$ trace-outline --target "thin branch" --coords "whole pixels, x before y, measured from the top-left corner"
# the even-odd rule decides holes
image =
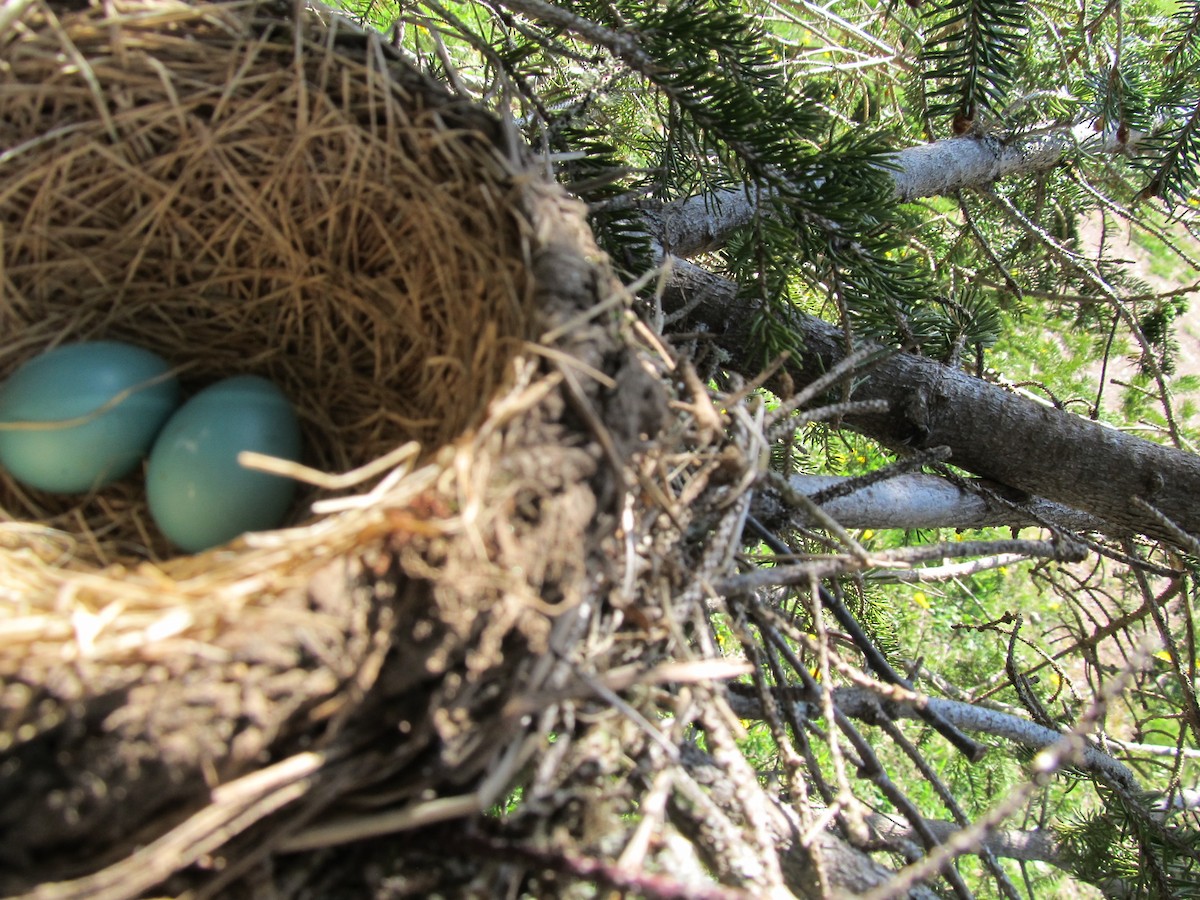
[[[922,197],[950,194],[963,188],[988,184],[1000,178],[1049,169],[1058,164],[1065,155],[1080,147],[1097,147],[1105,152],[1121,152],[1133,143],[1121,144],[1111,135],[1097,136],[1090,123],[1073,127],[1049,128],[1005,142],[993,137],[962,137],[945,139],[904,149],[882,159],[879,166],[891,174],[896,198],[906,203]],[[680,257],[690,257],[719,248],[733,229],[747,224],[772,208],[741,190],[714,191],[645,210],[647,230],[666,251]]]
[[[818,595],[823,606],[830,611],[843,630],[850,634],[856,648],[864,655],[870,668],[881,678],[893,684],[911,689],[911,684],[898,674],[838,597],[823,586],[818,585]],[[944,722],[934,713],[920,712],[921,718],[970,760],[979,761],[986,753],[986,748],[962,734],[957,728]],[[789,548],[752,516],[748,516],[747,523],[775,553],[791,554]],[[810,575],[808,583],[814,581]]]
[[[998,737],[1031,749],[1040,751],[1053,747],[1065,737],[1063,733],[1011,714],[959,701],[889,690],[887,698],[868,688],[856,686],[833,688],[835,708],[844,715],[870,723],[882,716],[890,718],[920,718],[922,709],[932,713],[949,724],[965,731]],[[1071,762],[1083,770],[1094,774],[1132,794],[1140,793],[1141,787],[1133,771],[1089,742],[1082,742],[1079,752]],[[762,718],[761,704],[740,685],[730,684],[731,705],[740,717],[750,719]],[[815,693],[797,686],[775,687],[777,698],[781,703],[814,704],[818,699]]]
[[[1147,499],[1185,531],[1200,535],[1200,508],[1187,499],[1200,495],[1200,457],[1126,434],[1071,413],[1050,410],[997,386],[922,357],[901,352],[881,361],[855,384],[855,400],[886,399],[888,414],[846,417],[844,425],[904,453],[935,446],[951,446],[954,466],[1018,490],[1088,512],[1107,522],[1109,534],[1144,533],[1171,542],[1156,519],[1132,507],[1128,497],[1153,493]],[[727,367],[753,375],[761,369],[749,330],[756,304],[738,297],[735,285],[684,261],[678,261],[664,298],[667,307],[677,308],[702,295],[689,322],[696,331],[709,331],[718,347],[728,353]],[[805,384],[825,373],[845,357],[841,330],[821,319],[796,311],[790,320],[804,342],[805,354],[787,361],[787,372],[796,384]]]
[[[1155,356],[1154,350],[1133,313],[1129,310],[1116,289],[1105,279],[1094,264],[1064,246],[1041,227],[1032,221],[1005,196],[993,191],[986,195],[1015,222],[1036,239],[1064,265],[1079,274],[1100,291],[1141,347],[1144,362],[1158,386],[1160,401],[1172,440],[1176,447],[1182,446],[1182,440],[1170,401],[1170,394],[1162,368]]]
[[[818,501],[827,513],[847,528],[900,529],[948,528],[969,529],[1000,526],[1018,527],[1039,526],[1047,520],[1064,530],[1103,532],[1106,524],[1094,517],[1065,506],[1034,498],[1015,508],[1002,507],[976,492],[964,489],[936,475],[909,474],[897,476],[881,483],[865,485],[848,492],[849,496],[820,499],[815,494],[825,495],[830,488],[853,484],[855,479],[834,476],[792,475],[787,482],[791,489]]]
[[[1053,834],[1040,830],[1033,831],[999,830],[988,835],[982,845],[998,857],[1028,862],[1045,862],[1060,868],[1067,868],[1067,863],[1063,860],[1061,847]],[[913,841],[915,836],[913,827],[900,822],[891,816],[873,813],[868,823],[886,841]],[[938,839],[939,843],[944,843],[953,835],[962,830],[962,826],[954,822],[925,819],[924,824]]]
[[[885,570],[868,573],[865,577],[872,583],[929,583],[967,577],[993,569],[1005,567],[1028,561],[1028,557],[1018,554],[997,554],[992,556],[982,557],[968,562],[910,569]]]
[[[733,596],[749,594],[768,587],[806,584],[813,578],[823,579],[876,568],[905,564],[914,565],[935,560],[999,554],[1019,554],[1028,559],[1039,558],[1065,562],[1078,562],[1086,558],[1085,548],[1077,543],[1060,541],[999,540],[995,541],[966,541],[902,548],[868,555],[827,557],[794,564],[760,568],[719,580],[712,586],[718,594]]]

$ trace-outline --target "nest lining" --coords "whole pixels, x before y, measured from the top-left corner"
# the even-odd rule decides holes
[[[326,471],[374,470],[364,483],[315,497],[317,515],[204,554],[168,558],[146,518],[136,478],[79,503],[0,486],[0,893],[43,886],[61,896],[135,897],[178,870],[180,891],[201,883],[212,897],[320,819],[364,809],[423,809],[442,800],[490,805],[533,746],[529,699],[557,696],[589,646],[641,653],[642,643],[610,638],[622,615],[589,626],[615,583],[632,589],[633,561],[611,544],[623,465],[666,413],[658,382],[615,312],[624,295],[589,235],[580,206],[509,155],[501,126],[390,59],[381,44],[341,25],[288,20],[295,10],[240,2],[190,6],[166,0],[111,0],[80,12],[34,3],[0,35],[0,377],[56,342],[106,337],[150,347],[180,366],[187,387],[246,371],[276,380],[298,406],[309,442],[309,464]],[[311,766],[302,781],[277,786],[278,799],[239,807],[237,788],[297,759]]]
[[[163,0],[130,0],[81,10],[34,4],[0,35],[0,375],[62,342],[108,338],[154,349],[177,366],[188,390],[240,372],[267,376],[288,394],[303,421],[308,465],[324,472],[367,471],[342,489],[305,493],[292,526],[192,556],[174,556],[149,520],[138,476],[82,499],[36,493],[0,477],[0,753],[32,747],[105,695],[129,691],[129,706],[95,756],[121,755],[200,727],[174,710],[214,703],[207,686],[245,678],[245,666],[266,668],[261,682],[290,684],[294,668],[330,666],[312,689],[247,689],[254,711],[218,710],[200,717],[243,719],[267,736],[282,734],[297,704],[330,703],[371,653],[363,612],[379,602],[363,584],[409,578],[431,583],[429,603],[412,613],[432,620],[433,646],[413,657],[420,678],[463,664],[473,673],[498,664],[498,646],[515,626],[537,644],[547,629],[530,611],[564,599],[557,579],[578,577],[579,535],[592,516],[587,496],[572,497],[560,548],[545,531],[532,554],[496,545],[492,532],[523,533],[510,524],[516,491],[540,498],[565,486],[492,460],[528,443],[544,454],[543,468],[562,469],[544,407],[552,388],[531,341],[555,320],[545,312],[555,270],[587,265],[575,250],[539,253],[579,210],[539,191],[522,160],[505,156],[500,125],[386,55],[381,44],[344,23],[288,18],[296,10],[242,2],[194,6]],[[181,772],[219,751],[197,740]],[[42,803],[35,790],[9,807]],[[63,791],[83,808],[96,799]]]
[[[154,349],[177,367],[188,391],[236,373],[261,374],[278,384],[297,407],[306,436],[307,465],[335,473],[363,466],[413,439],[431,452],[480,421],[514,354],[535,330],[513,169],[475,119],[455,122],[454,110],[427,103],[418,78],[405,79],[377,52],[355,58],[339,50],[336,27],[323,32],[239,16],[233,4],[198,15],[182,3],[128,3],[101,22],[96,11],[20,22],[6,34],[0,84],[0,235],[3,263],[0,311],[0,377],[58,343],[105,338]],[[5,546],[34,554],[45,564],[84,571],[173,555],[147,518],[137,477],[83,501],[31,492],[0,476]]]

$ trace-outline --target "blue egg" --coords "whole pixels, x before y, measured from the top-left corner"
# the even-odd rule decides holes
[[[184,552],[198,552],[226,542],[247,531],[270,529],[281,525],[293,500],[295,484],[293,480],[244,468],[236,461],[240,451],[253,451],[293,461],[300,459],[301,438],[298,420],[285,395],[273,383],[256,376],[237,376],[217,383],[201,391],[182,406],[164,426],[149,456],[146,481],[149,510],[164,535]]]
[[[42,490],[61,493],[88,492],[119,479],[135,469],[152,444],[160,428],[179,403],[179,385],[165,360],[144,349],[111,340],[62,345],[21,365],[0,388],[0,462],[20,483]],[[127,392],[112,408],[97,412]],[[28,427],[34,423],[46,423],[45,427]]]

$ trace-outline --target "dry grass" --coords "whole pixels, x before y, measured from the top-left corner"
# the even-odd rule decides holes
[[[199,603],[219,604],[213,627],[251,605],[302,587],[319,567],[367,540],[385,509],[403,506],[437,479],[428,464],[440,448],[484,421],[488,402],[512,377],[512,359],[535,328],[516,165],[498,151],[498,127],[467,110],[460,114],[346,26],[294,28],[243,3],[196,9],[177,2],[128,2],[110,11],[60,17],[37,5],[2,34],[0,118],[0,377],[58,343],[107,338],[144,346],[171,360],[189,390],[240,372],[268,376],[288,394],[303,420],[308,466],[336,473],[372,465],[372,479],[348,487],[353,495],[374,489],[368,501],[347,500],[347,490],[304,491],[291,527],[193,557],[175,557],[147,515],[140,476],[81,499],[32,492],[0,473],[0,655],[8,672],[27,667],[35,649],[62,658],[62,640],[76,646],[68,656],[121,657],[169,637],[204,639]]]
[[[52,17],[36,32],[17,25],[6,35],[0,95],[0,237],[3,241],[0,378],[31,356],[60,343],[102,338],[123,340],[154,350],[178,366],[187,388],[246,371],[269,377],[293,399],[304,425],[309,465],[334,473],[360,466],[414,439],[429,451],[478,423],[513,354],[530,332],[530,302],[509,166],[483,133],[455,126],[388,73],[385,59],[368,55],[359,63],[336,51],[334,33],[289,33],[283,24],[254,32],[230,6],[208,12],[200,25],[184,4],[133,4],[101,26],[75,16],[67,27]],[[38,559],[85,570],[170,555],[147,518],[138,479],[80,502],[31,492],[3,479],[0,497],[9,532],[23,542],[25,521],[48,541]]]
[[[502,750],[510,721],[489,708],[488,694],[544,649],[552,606],[577,601],[595,505],[585,484],[595,465],[587,454],[562,446],[560,375],[548,369],[537,336],[559,321],[545,311],[552,296],[574,315],[605,279],[577,278],[578,296],[554,287],[554,274],[592,270],[578,247],[580,209],[530,175],[498,122],[432,84],[351,25],[268,4],[124,0],[82,10],[35,2],[4,6],[0,46],[0,376],[60,343],[107,338],[147,347],[172,362],[188,391],[241,372],[267,376],[284,390],[298,410],[306,440],[307,482],[290,525],[193,556],[175,556],[149,520],[138,476],[83,499],[35,493],[0,475],[0,767],[21,777],[0,779],[0,828],[21,867],[66,840],[73,853],[19,878],[70,878],[171,830],[184,809],[211,820],[209,786],[253,775],[272,753],[288,754],[384,727],[385,750],[365,763],[345,746],[330,753],[370,782],[424,752],[470,781]],[[160,865],[172,872],[210,844],[196,835],[146,868],[137,856],[114,890],[128,893]],[[314,780],[304,820],[348,788],[344,767]],[[400,776],[389,795],[401,799],[426,789],[429,767],[413,783]],[[364,724],[355,717],[382,704],[390,711]]]

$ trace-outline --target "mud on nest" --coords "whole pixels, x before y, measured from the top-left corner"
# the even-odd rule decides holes
[[[597,496],[662,404],[614,314],[623,297],[584,225],[581,210],[521,155],[500,123],[407,68],[379,39],[288,5],[121,0],[85,7],[27,0],[4,8],[0,28],[0,376],[59,342],[109,338],[146,346],[175,363],[187,388],[238,373],[262,374],[281,386],[299,410],[313,469],[362,475],[306,493],[293,525],[194,556],[172,557],[148,521],[137,477],[83,500],[34,494],[0,476],[0,839],[0,892],[107,868],[78,895],[134,896],[229,841],[217,882],[227,883],[271,845],[256,823],[275,815],[274,834],[309,826],[341,797],[359,790],[390,806],[470,788],[505,754],[515,725],[505,692],[537,688],[550,674],[545,653],[557,611],[602,588],[611,559],[598,549],[613,523]]]

